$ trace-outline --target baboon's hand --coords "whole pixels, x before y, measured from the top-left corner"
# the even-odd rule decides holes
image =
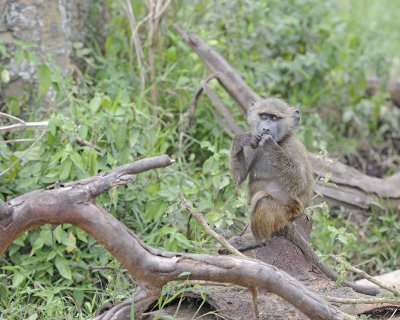
[[[259,143],[260,146],[268,149],[275,148],[280,148],[276,141],[275,141],[271,135],[264,135],[261,137],[261,141]]]
[[[249,141],[249,145],[254,149],[256,149],[258,146],[261,139],[261,136],[253,133],[250,133]]]
[[[237,135],[235,138],[235,143],[238,147],[242,148],[246,146],[250,146],[254,149],[257,148],[261,138],[261,136],[256,134],[252,132],[245,132],[247,133],[242,133]]]

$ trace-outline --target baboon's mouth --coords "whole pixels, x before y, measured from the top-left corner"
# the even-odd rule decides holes
[[[261,133],[261,137],[265,135],[269,135],[275,140],[276,140],[274,135],[273,135],[269,133]]]

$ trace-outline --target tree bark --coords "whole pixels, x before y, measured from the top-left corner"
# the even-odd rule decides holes
[[[21,41],[28,42],[35,45],[29,49],[30,54],[36,53],[41,61],[44,62],[47,55],[51,55],[55,63],[62,72],[68,72],[71,65],[70,55],[73,42],[83,42],[86,35],[86,21],[89,5],[89,1],[70,0],[66,1],[50,0],[0,0],[0,42],[4,43],[11,57],[13,57],[17,48],[16,41]],[[1,61],[6,67],[10,75],[10,82],[4,86],[3,92],[0,91],[1,100],[9,96],[18,96],[23,88],[25,84],[32,85],[37,80],[37,75],[36,64],[31,61],[23,61],[19,65],[14,58],[5,58]]]

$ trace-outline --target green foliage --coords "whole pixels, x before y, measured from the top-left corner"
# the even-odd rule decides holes
[[[325,254],[333,253],[342,255],[352,262],[352,264],[371,274],[380,274],[391,271],[399,265],[400,253],[400,240],[397,235],[400,229],[400,224],[396,212],[388,211],[387,212],[377,211],[361,224],[358,224],[350,222],[351,216],[347,218],[341,213],[336,217],[332,216],[332,210],[324,203],[311,208],[314,225],[312,236],[312,242],[313,246],[319,249],[320,253]]]
[[[178,201],[178,193],[182,192],[202,212],[209,223],[227,236],[239,233],[246,222],[246,193],[234,188],[228,172],[227,164],[230,141],[211,113],[213,107],[206,97],[201,98],[197,107],[195,125],[188,129],[186,113],[194,92],[208,72],[199,59],[171,28],[174,23],[197,33],[233,64],[260,95],[278,95],[300,105],[305,125],[297,133],[310,150],[347,154],[365,140],[371,146],[379,145],[392,132],[399,129],[398,121],[382,109],[384,95],[365,97],[366,76],[374,72],[384,78],[399,47],[392,35],[399,27],[396,17],[400,9],[394,2],[298,0],[280,1],[222,1],[179,3],[169,8],[161,26],[162,43],[156,43],[156,70],[159,106],[151,106],[148,78],[143,92],[134,48],[130,44],[131,32],[124,2],[108,1],[107,9],[109,14],[104,42],[90,33],[88,42],[73,44],[74,62],[82,70],[73,76],[62,75],[50,57],[41,62],[34,52],[35,44],[17,41],[15,51],[11,52],[0,42],[0,89],[10,80],[6,62],[12,58],[19,64],[30,63],[37,69],[38,86],[6,100],[5,112],[33,120],[49,120],[48,132],[28,154],[23,156],[30,143],[2,143],[17,138],[37,139],[41,133],[32,129],[0,135],[0,173],[18,161],[8,173],[0,177],[0,199],[5,200],[38,188],[43,188],[58,181],[70,181],[85,178],[137,159],[166,153],[177,159],[171,167],[140,174],[135,182],[124,187],[114,188],[96,200],[150,245],[173,251],[205,252],[217,246],[187,214]],[[53,227],[45,226],[21,235],[0,259],[0,313],[7,319],[69,318],[86,319],[105,301],[120,301],[131,293],[133,281],[93,238],[70,224]],[[369,271],[392,269],[399,264],[400,247],[397,235],[400,227],[395,212],[374,214],[363,226],[356,227],[342,216],[332,217],[327,207],[319,205],[312,210],[315,225],[313,243],[321,253],[340,253]],[[239,122],[244,125],[244,120],[215,80],[211,85],[231,109]],[[167,289],[158,306],[164,306],[179,296],[181,291]],[[146,9],[142,2],[132,2],[137,19],[146,17]],[[139,29],[145,58],[149,55],[145,24]],[[386,5],[392,8],[390,23],[379,18]],[[98,12],[94,4],[89,19],[93,31]],[[382,30],[392,30],[389,40],[381,47]],[[369,20],[365,21],[361,8],[368,10]]]

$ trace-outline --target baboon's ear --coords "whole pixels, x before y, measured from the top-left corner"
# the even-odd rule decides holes
[[[301,119],[300,111],[299,110],[297,105],[296,108],[294,111],[294,122],[293,129],[295,129],[300,125]]]
[[[247,121],[250,125],[251,123],[251,116],[252,112],[254,109],[257,103],[257,101],[251,101],[249,104],[249,106],[247,110]]]
[[[251,110],[256,106],[257,102],[254,100],[250,102],[248,106],[247,113],[248,115],[250,110]]]

